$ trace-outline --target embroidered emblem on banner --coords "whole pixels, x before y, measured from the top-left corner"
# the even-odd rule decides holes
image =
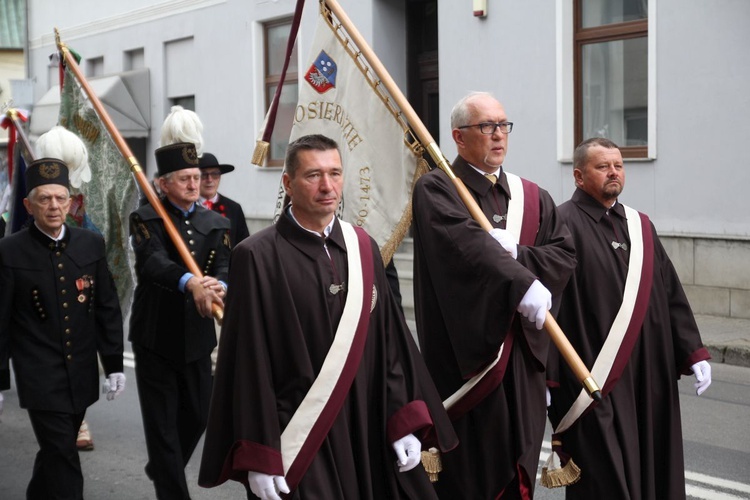
[[[335,87],[335,82],[337,71],[337,67],[336,63],[326,52],[322,50],[304,77],[318,93],[322,94]]]

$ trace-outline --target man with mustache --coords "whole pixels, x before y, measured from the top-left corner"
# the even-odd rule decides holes
[[[574,152],[574,176],[576,189],[571,199],[559,207],[560,216],[567,224],[574,238],[578,267],[563,293],[558,322],[602,388],[603,402],[595,404],[581,394],[581,385],[554,349],[548,364],[551,393],[550,419],[555,426],[553,446],[563,459],[564,469],[580,467],[580,481],[567,487],[566,499],[608,498],[612,500],[637,498],[647,500],[686,498],[679,398],[677,381],[681,375],[696,374],[696,394],[701,395],[711,384],[710,355],[704,347],[693,315],[675,270],[647,216],[618,202],[626,180],[622,154],[615,143],[605,138],[592,138],[581,143]]]

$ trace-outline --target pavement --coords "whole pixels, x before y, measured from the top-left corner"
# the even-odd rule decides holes
[[[750,367],[750,319],[735,318],[704,315],[695,315],[701,335],[704,344],[712,356],[711,362],[746,367]]]

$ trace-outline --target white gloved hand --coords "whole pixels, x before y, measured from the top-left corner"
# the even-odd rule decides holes
[[[248,471],[248,479],[251,490],[254,494],[262,500],[282,500],[278,494],[279,492],[286,493],[290,492],[289,488],[283,476],[272,476],[264,473],[252,471]]]
[[[397,457],[397,462],[399,466],[399,471],[403,472],[411,470],[419,464],[421,460],[421,443],[413,434],[409,434],[391,443]]]
[[[104,390],[106,390],[106,397],[109,401],[113,400],[125,390],[126,380],[124,373],[112,373],[104,382]]]
[[[696,379],[694,386],[696,389],[696,394],[699,396],[710,386],[712,381],[711,374],[711,366],[707,361],[703,360],[691,366],[691,369],[695,375]]]
[[[517,244],[514,236],[508,231],[503,229],[498,228],[494,228],[489,231],[489,234],[515,259],[517,259]]]
[[[551,393],[549,387],[546,387],[546,405],[547,407],[551,406]]]
[[[534,281],[523,297],[517,309],[525,318],[535,323],[537,329],[542,330],[547,312],[552,307],[551,298],[551,294],[548,289],[537,280]]]

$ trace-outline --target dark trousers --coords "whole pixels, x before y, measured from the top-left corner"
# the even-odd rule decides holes
[[[185,476],[184,469],[197,445],[206,426],[212,384],[210,352],[197,361],[178,366],[149,350],[133,345],[136,378],[149,460],[145,469],[148,476],[153,482],[158,500],[182,500],[190,498]]]
[[[83,498],[83,478],[80,461],[76,444],[77,434],[85,413],[75,414],[36,410],[28,410],[33,430],[40,448],[36,456],[32,477],[27,489],[27,500],[45,500],[54,499],[79,500]]]

